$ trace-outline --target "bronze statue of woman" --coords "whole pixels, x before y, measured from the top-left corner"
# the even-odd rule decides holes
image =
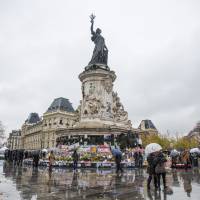
[[[108,50],[105,44],[105,40],[104,39],[101,35],[101,29],[97,28],[96,31],[96,33],[93,29],[95,15],[94,17],[93,13],[90,17],[91,21],[91,32],[92,36],[91,39],[95,44],[95,48],[94,48],[92,57],[90,63],[89,61],[89,65],[102,64],[106,65],[107,67]]]

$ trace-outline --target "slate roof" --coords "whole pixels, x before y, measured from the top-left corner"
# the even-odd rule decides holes
[[[140,124],[138,128],[141,129],[142,129],[143,126],[145,129],[153,129],[157,130],[155,126],[154,125],[151,120],[142,120],[142,122]]]
[[[38,113],[30,113],[28,119],[26,121],[27,123],[32,124],[36,123],[40,121],[40,117],[39,117]]]
[[[59,98],[54,99],[54,100],[48,109],[47,112],[51,112],[53,111],[60,110],[70,112],[74,112],[74,108],[73,108],[71,103],[70,103],[68,99],[61,97]]]
[[[12,130],[12,133],[11,131],[10,136],[21,136],[21,130]]]

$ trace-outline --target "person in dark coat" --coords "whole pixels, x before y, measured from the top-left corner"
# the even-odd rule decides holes
[[[46,152],[42,152],[42,157],[44,160],[46,156]]]
[[[8,161],[8,150],[5,150],[4,155],[5,160]]]
[[[13,154],[14,153],[13,155],[14,165],[17,165],[18,161],[18,157],[17,150],[14,150]]]
[[[148,155],[147,160],[148,163],[147,172],[149,175],[147,182],[147,188],[149,191],[150,187],[150,186],[152,178],[154,178],[154,185],[156,189],[158,188],[157,183],[157,177],[155,173],[155,168],[156,164],[155,166],[155,161],[154,161],[156,156],[155,153],[152,153]]]
[[[139,166],[139,153],[137,151],[134,153],[135,167],[137,167]]]
[[[143,156],[141,152],[139,152],[138,157],[138,164],[139,168],[142,168],[143,166]]]
[[[162,175],[163,182],[163,186],[165,190],[167,188],[166,183],[166,177],[165,162],[167,162],[167,160],[162,152],[160,152],[162,151],[158,152],[156,156],[154,161],[156,165],[155,170],[155,171],[157,178],[158,189],[160,189],[160,179]]]
[[[122,156],[122,154],[119,154],[119,153],[115,155],[116,168],[116,172],[117,174],[120,170],[122,174],[123,172],[123,170],[121,166]]]
[[[28,151],[25,151],[24,156],[25,159],[29,158],[28,157]]]
[[[193,167],[198,167],[198,154],[197,153],[194,153],[190,154],[190,155],[192,166]]]
[[[76,149],[75,149],[72,155],[73,161],[73,169],[76,170],[77,170],[78,160],[79,160],[79,156]]]
[[[20,152],[20,165],[22,165],[24,157],[24,151],[22,149]]]
[[[33,167],[37,167],[36,168],[38,167],[39,159],[39,152],[34,152],[33,157]]]
[[[21,150],[17,150],[16,154],[17,158],[17,163],[16,163],[19,167],[20,163],[21,155]]]

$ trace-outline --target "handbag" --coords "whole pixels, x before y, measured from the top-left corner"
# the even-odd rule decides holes
[[[158,174],[165,173],[166,172],[164,163],[158,163],[155,168],[155,173]]]

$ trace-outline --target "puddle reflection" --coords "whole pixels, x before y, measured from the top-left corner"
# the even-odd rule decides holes
[[[123,174],[116,175],[114,170],[92,170],[84,169],[74,173],[73,171],[65,169],[53,169],[49,171],[47,168],[32,169],[31,167],[14,167],[4,162],[2,174],[7,180],[11,180],[16,186],[16,191],[12,191],[20,194],[20,198],[25,200],[40,199],[38,200],[65,199],[72,199],[76,200],[81,199],[95,200],[95,199],[118,200],[139,199],[155,200],[180,199],[198,199],[198,191],[200,187],[200,176],[199,169],[184,171],[171,170],[173,171],[167,175],[167,183],[170,189],[170,190],[166,192],[153,190],[147,191],[146,184],[147,175],[145,170],[126,170]]]

